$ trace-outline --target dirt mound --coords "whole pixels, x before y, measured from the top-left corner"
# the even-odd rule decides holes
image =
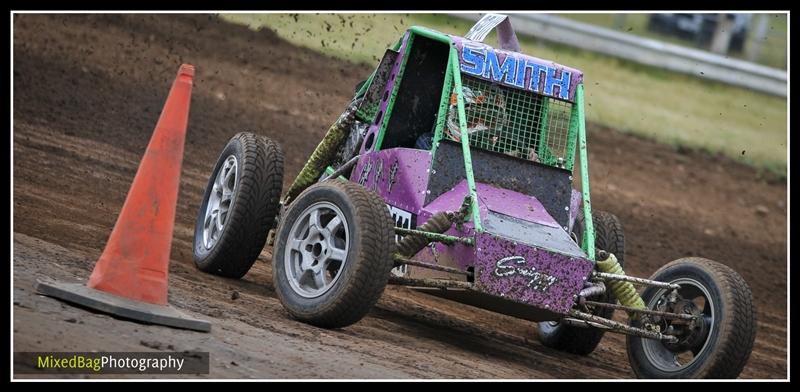
[[[533,324],[398,288],[389,288],[376,309],[360,323],[338,331],[321,330],[290,320],[280,305],[271,286],[270,249],[266,248],[253,270],[241,281],[221,279],[198,272],[190,261],[194,217],[217,154],[234,133],[253,129],[278,141],[286,153],[286,180],[293,178],[326,129],[344,108],[356,83],[371,71],[288,44],[267,30],[255,32],[206,15],[23,15],[14,17],[14,331],[15,351],[195,349],[212,352],[212,377],[515,378],[566,378],[631,377],[621,336],[608,335],[594,355],[581,357],[550,350],[537,343]],[[674,150],[607,129],[591,126],[589,135],[593,206],[619,215],[628,237],[627,271],[647,277],[661,265],[677,257],[700,255],[724,262],[740,272],[753,288],[758,314],[758,337],[743,378],[786,378],[786,280],[787,250],[786,185],[761,181],[752,169],[728,160]],[[106,242],[178,67],[183,61],[197,66],[172,252],[170,302],[215,324],[213,333],[206,335],[117,321],[31,294],[34,280],[43,277],[84,282]]]

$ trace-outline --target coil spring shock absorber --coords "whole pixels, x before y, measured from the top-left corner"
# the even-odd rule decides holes
[[[632,283],[623,281],[609,279],[606,283],[610,286],[612,292],[622,305],[640,309],[644,309],[645,305],[641,297],[636,290]],[[596,262],[598,269],[602,272],[620,275],[625,275],[624,271],[614,255],[601,250],[598,254],[602,259],[605,254],[605,258]],[[629,316],[633,318],[637,316],[637,314],[629,312]]]
[[[398,249],[399,253],[405,256],[410,257],[414,255],[430,243],[430,240],[422,236],[410,234],[404,237],[398,244]],[[439,212],[427,220],[426,223],[417,228],[418,230],[441,234],[448,230],[452,226],[452,222],[446,212]]]
[[[427,222],[416,229],[432,233],[443,234],[455,224],[458,228],[469,212],[471,205],[471,199],[468,194],[464,199],[461,206],[457,212],[440,212],[435,214],[428,219]],[[411,257],[420,251],[432,241],[422,236],[412,234],[404,237],[398,244],[398,250],[400,254],[407,257]]]

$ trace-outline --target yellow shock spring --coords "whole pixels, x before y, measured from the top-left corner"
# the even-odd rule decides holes
[[[622,305],[634,308],[643,309],[645,308],[644,302],[636,290],[632,283],[615,280],[605,281],[611,288],[612,292]],[[612,254],[608,252],[608,257],[604,260],[597,261],[597,267],[602,272],[620,275],[626,275],[616,257]],[[635,314],[628,313],[632,318]]]

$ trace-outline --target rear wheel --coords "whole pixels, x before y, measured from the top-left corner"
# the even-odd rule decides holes
[[[547,321],[538,323],[538,330],[539,338],[543,345],[563,351],[581,355],[587,355],[594,351],[604,335],[605,330],[591,327],[587,328],[565,325],[558,321]],[[595,247],[613,253],[624,268],[624,233],[621,223],[617,217],[610,213],[598,210],[593,212],[593,224],[595,232]],[[577,242],[581,244],[585,225],[583,217],[581,214],[576,220],[574,232]],[[604,318],[612,318],[614,310],[609,308],[598,308],[591,309],[591,313]],[[589,299],[611,303],[616,303],[616,299],[607,286],[606,294]]]
[[[630,364],[637,376],[643,378],[737,378],[745,365],[753,347],[756,331],[756,321],[750,288],[739,274],[723,264],[702,258],[682,258],[669,263],[656,272],[650,279],[681,285],[680,289],[674,290],[649,287],[641,294],[648,309],[696,315],[697,319],[687,324],[651,316],[633,324],[637,326],[645,322],[658,327],[661,332],[679,337],[679,342],[671,343],[631,336],[627,336],[627,350]]]
[[[382,294],[393,266],[392,255],[395,251],[394,223],[382,199],[376,194],[357,184],[333,178],[311,186],[289,205],[278,230],[273,261],[273,279],[277,294],[283,306],[294,318],[320,327],[335,328],[347,326],[360,320],[372,307]]]

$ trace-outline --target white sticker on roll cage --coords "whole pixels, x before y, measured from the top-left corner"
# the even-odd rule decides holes
[[[407,229],[414,229],[414,217],[412,213],[387,204],[387,206],[395,223],[395,227],[401,227]],[[408,269],[407,264],[391,269],[391,273],[396,276],[401,277],[406,276]],[[396,234],[395,239],[398,243],[401,237]]]
[[[488,13],[481,18],[469,31],[465,36],[465,38],[476,41],[482,42],[491,31],[497,26],[508,18],[508,16],[498,14]]]

